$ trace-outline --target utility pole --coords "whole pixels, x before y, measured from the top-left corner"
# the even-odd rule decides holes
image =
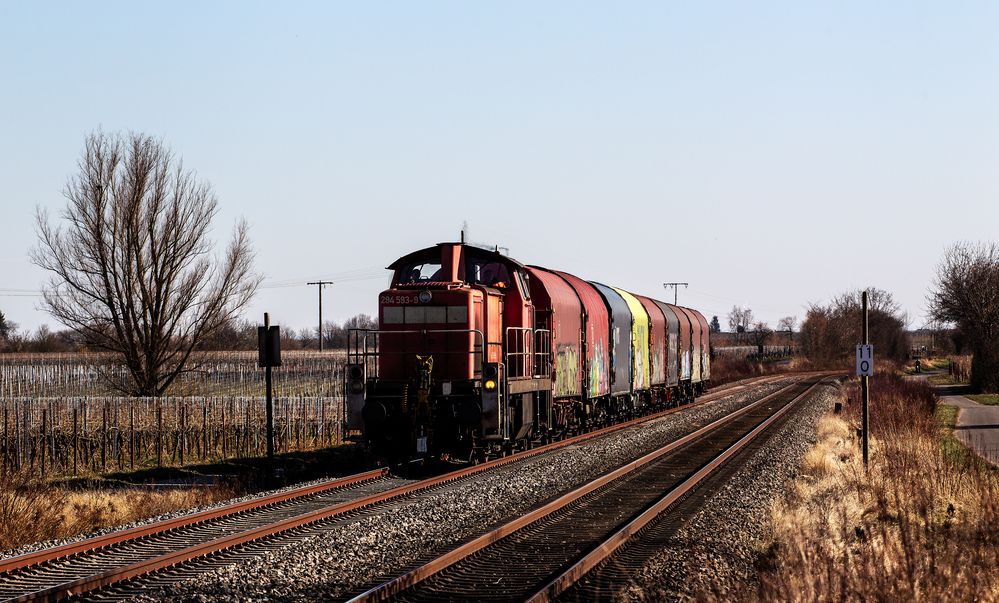
[[[677,290],[679,285],[683,285],[686,289],[689,283],[684,282],[668,282],[663,284],[664,288],[672,287],[674,291],[674,305],[677,305]]]
[[[325,285],[330,285],[335,284],[331,281],[326,281],[320,280],[313,282],[308,282],[307,285],[317,285],[319,293],[319,326],[318,333],[319,351],[323,351],[323,334],[322,330],[323,326],[322,315],[322,291]]]

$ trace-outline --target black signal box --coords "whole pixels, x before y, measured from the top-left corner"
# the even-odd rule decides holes
[[[280,335],[279,326],[271,326],[267,327],[261,326],[258,329],[258,367],[277,367],[281,365]]]

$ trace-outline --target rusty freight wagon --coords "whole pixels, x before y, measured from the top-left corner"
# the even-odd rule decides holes
[[[379,329],[351,331],[345,382],[347,434],[369,441],[385,454],[397,457],[431,455],[466,461],[601,425],[663,405],[684,403],[709,383],[707,324],[701,313],[548,268],[525,265],[496,251],[459,242],[440,244],[405,255],[388,266],[393,272],[390,288],[379,295]]]

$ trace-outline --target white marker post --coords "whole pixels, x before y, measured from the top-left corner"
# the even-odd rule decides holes
[[[869,454],[869,379],[873,374],[873,346],[869,344],[868,315],[868,293],[866,289],[862,294],[862,344],[857,346],[857,357],[856,361],[857,373],[861,381],[862,403],[862,454],[865,468],[868,464]]]

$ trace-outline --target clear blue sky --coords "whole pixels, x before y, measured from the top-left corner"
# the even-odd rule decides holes
[[[927,286],[944,247],[957,240],[994,238],[999,220],[999,8],[990,2],[787,2],[539,3],[535,2],[329,3],[5,3],[0,6],[0,201],[4,225],[0,248],[0,310],[27,329],[52,322],[31,295],[45,278],[25,257],[34,240],[32,215],[37,204],[57,212],[85,136],[93,130],[137,130],[161,137],[217,190],[222,208],[216,238],[225,240],[236,217],[248,219],[260,269],[271,286],[325,277],[343,281],[327,291],[326,315],[338,319],[374,308],[386,278],[378,270],[409,250],[457,237],[462,220],[469,221],[472,240],[507,246],[516,258],[665,298],[664,280],[690,281],[679,300],[723,319],[733,303],[747,304],[770,323],[845,290],[872,284],[894,292],[917,326],[922,325]],[[316,288],[297,286],[263,288],[251,309],[253,317],[269,309],[280,323],[297,328],[315,323]]]

